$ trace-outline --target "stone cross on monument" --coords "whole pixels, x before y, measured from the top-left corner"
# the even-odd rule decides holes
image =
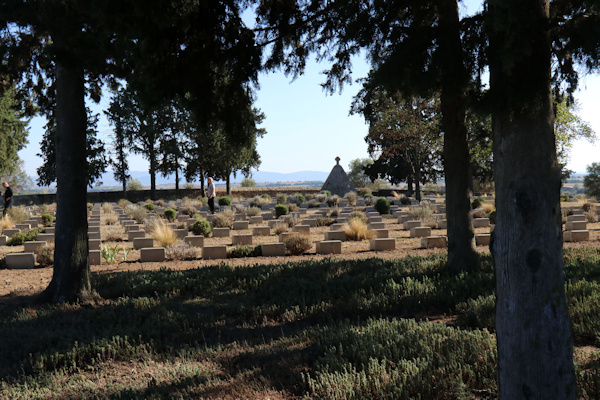
[[[355,191],[354,187],[351,182],[349,178],[343,168],[340,164],[340,156],[335,158],[336,163],[324,184],[320,190],[327,190],[334,194],[341,196],[343,196],[350,191]]]
[[[339,165],[339,161],[341,160],[339,156],[335,158],[336,164],[337,165]]]

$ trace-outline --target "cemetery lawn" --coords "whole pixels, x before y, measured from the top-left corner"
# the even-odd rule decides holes
[[[491,258],[482,246],[483,270],[455,276],[444,274],[445,250],[416,250],[400,247],[394,252],[348,252],[337,258],[312,254],[294,257],[180,261],[141,264],[133,257],[131,261],[92,267],[93,285],[98,294],[96,304],[48,306],[32,301],[51,279],[52,267],[27,270],[0,270],[0,399],[22,399],[106,398],[117,399],[262,399],[363,398],[490,399],[497,398],[494,322],[494,276]],[[592,242],[565,244],[565,271],[567,298],[574,334],[578,398],[600,398],[600,312],[600,246],[596,237]]]

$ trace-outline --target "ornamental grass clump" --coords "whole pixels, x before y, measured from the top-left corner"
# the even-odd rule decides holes
[[[30,213],[26,212],[24,208],[21,206],[17,206],[19,207],[13,207],[8,210],[8,214],[11,217],[15,224],[19,224],[23,223],[30,218]]]
[[[109,203],[103,203],[101,207],[101,211],[105,214],[115,214],[114,206]]]
[[[11,216],[9,215],[3,216],[5,217],[0,218],[0,227],[2,230],[7,229],[12,229],[15,227],[15,223]]]
[[[347,222],[343,224],[341,229],[345,232],[347,240],[352,241],[370,240],[376,237],[376,235],[374,231],[368,228],[368,224],[359,218],[350,218]]]
[[[168,225],[163,219],[159,218],[154,218],[146,221],[146,229],[147,233],[157,241],[161,245],[159,246],[165,247],[174,244],[178,238],[174,231],[172,227]]]
[[[357,193],[353,191],[350,191],[344,195],[344,197],[347,201],[349,206],[352,206],[356,205],[357,201]]]
[[[291,255],[302,255],[312,247],[312,243],[307,235],[301,234],[295,234],[293,235],[289,235],[283,242],[285,245],[287,253]]]

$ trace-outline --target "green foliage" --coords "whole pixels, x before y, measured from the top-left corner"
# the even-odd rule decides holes
[[[147,209],[147,210],[151,212],[154,211],[155,207],[153,203],[147,203],[142,206]]]
[[[188,227],[188,230],[192,232],[193,234],[197,235],[201,235],[206,237],[210,234],[211,230],[211,227],[209,222],[205,220],[201,219],[203,220],[198,220]]]
[[[306,198],[303,194],[299,193],[296,193],[292,196],[299,200],[299,205],[304,203],[306,202]]]
[[[568,202],[570,200],[570,196],[567,194],[561,194],[560,197],[560,201],[563,202]]]
[[[319,192],[321,193],[319,194],[325,194],[328,198],[332,196],[332,195],[331,191],[327,190],[323,190]]]
[[[479,208],[486,202],[485,198],[481,197],[477,197],[473,199],[471,205],[472,209],[476,209]]]
[[[241,182],[241,187],[256,187],[256,183],[255,180],[250,177],[245,177]]]
[[[440,324],[406,319],[368,319],[364,324],[353,325],[349,324],[324,329],[319,336],[318,342],[323,352],[313,373],[304,376],[312,398],[345,399],[385,398],[402,399],[425,398],[454,398],[467,387],[470,391],[495,389],[497,355],[495,349],[495,338],[488,331],[465,331]]]
[[[51,216],[53,215],[47,213],[43,213],[41,216],[41,220],[40,221],[43,226],[48,227],[52,225],[55,220],[54,216]]]
[[[286,237],[283,242],[285,245],[287,253],[291,255],[302,255],[307,251],[312,248],[313,245],[308,235],[300,234],[294,234]]]
[[[15,246],[22,245],[26,241],[37,241],[37,235],[44,232],[44,228],[35,228],[37,229],[25,230],[16,233],[11,237],[7,240],[7,246]]]
[[[117,244],[113,246],[107,245],[105,245],[101,247],[101,253],[102,257],[106,263],[111,264],[117,263],[117,259],[118,255],[122,249],[120,249],[118,244]]]
[[[496,222],[496,210],[492,210],[488,215],[488,219],[489,217],[490,224],[495,224]]]
[[[350,161],[347,174],[351,182],[355,188],[359,188],[366,187],[371,182],[368,176],[366,175],[365,170],[367,167],[373,164],[373,159],[369,158],[358,158]]]
[[[276,216],[278,219],[280,216],[289,214],[289,209],[286,205],[282,204],[278,204],[274,207]]]
[[[593,164],[586,166],[587,174],[584,178],[584,182],[583,182],[587,195],[591,196],[600,197],[600,163],[591,163]]]
[[[231,248],[227,250],[227,258],[236,258],[257,257],[262,255],[260,244],[256,246],[249,245],[238,245]]]
[[[0,94],[0,175],[7,175],[13,173],[19,164],[19,160],[18,151],[24,148],[27,143],[27,122],[24,114],[19,107],[16,95],[16,91],[14,87],[6,87]],[[11,179],[11,186],[15,185]]]
[[[174,221],[176,218],[178,212],[174,209],[172,208],[168,208],[164,211],[163,215],[166,219],[170,221]]]
[[[368,193],[364,193],[363,197],[366,199],[367,198],[372,198],[370,199],[374,198],[374,195],[370,192],[366,192]]]
[[[127,191],[139,191],[143,189],[141,182],[138,179],[134,178],[130,178],[126,185]]]
[[[381,214],[390,214],[390,204],[388,200],[385,198],[381,197],[380,196],[375,203],[374,208]]]
[[[218,202],[219,205],[222,206],[230,206],[232,203],[232,199],[228,196],[221,196],[223,197],[219,197]]]

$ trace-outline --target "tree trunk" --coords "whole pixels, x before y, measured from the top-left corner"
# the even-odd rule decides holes
[[[411,197],[414,193],[413,186],[413,176],[411,175],[410,174],[407,178],[407,185],[408,187],[407,196]]]
[[[442,115],[441,123],[444,134],[444,163],[446,194],[446,214],[447,222],[448,254],[447,269],[455,273],[474,270],[478,267],[479,259],[475,244],[473,223],[470,212],[469,171],[470,157],[468,145],[468,136],[465,117],[466,111],[466,93],[469,77],[463,62],[458,5],[457,0],[441,0],[439,5],[440,25],[440,52],[443,58],[445,67],[442,73],[441,107]]]
[[[226,180],[226,191],[228,196],[231,196],[230,176],[232,174],[228,174]]]
[[[177,166],[175,169],[175,187],[176,197],[179,198],[179,172]]]
[[[151,150],[149,159],[150,163],[150,168],[149,170],[151,182],[151,200],[155,201],[156,199],[156,172],[157,168],[156,155],[154,151],[152,151]]]
[[[41,300],[56,303],[90,299],[91,293],[90,273],[88,257],[87,189],[86,132],[86,116],[84,94],[84,74],[81,68],[64,65],[56,61],[56,167],[57,189],[56,199],[57,207],[53,277],[49,285],[41,295]],[[61,37],[55,35],[54,40],[60,43]]]
[[[415,196],[416,200],[420,202],[422,199],[420,187],[420,183],[421,179],[420,169],[417,169],[416,173],[415,171]]]
[[[201,195],[202,197],[206,197],[205,189],[204,176],[204,172],[201,171],[199,175],[200,181],[200,185]]]
[[[569,318],[565,299],[562,250],[563,245],[559,197],[560,183],[560,168],[557,162],[553,128],[553,111],[551,91],[549,0],[489,0],[490,68],[490,83],[494,103],[493,122],[497,219],[495,230],[494,252],[496,269],[496,323],[499,365],[499,399],[575,399],[576,389],[572,357],[573,349]]]

